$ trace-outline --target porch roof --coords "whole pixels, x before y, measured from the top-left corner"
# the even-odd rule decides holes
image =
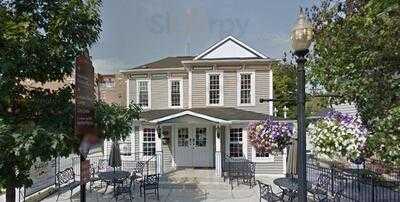
[[[207,108],[201,108],[179,109],[173,109],[151,110],[142,112],[141,119],[150,122],[157,123],[176,118],[188,115],[200,118],[207,119],[206,120],[218,123],[226,123],[224,124],[230,123],[234,121],[248,121],[263,120],[267,118],[271,118],[275,119],[277,117],[273,117],[266,114],[248,111],[229,107],[209,107]]]

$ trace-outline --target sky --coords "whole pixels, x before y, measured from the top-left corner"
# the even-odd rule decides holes
[[[96,71],[100,73],[114,73],[120,70],[131,68],[169,56],[197,55],[225,37],[231,35],[263,54],[273,58],[282,58],[284,51],[290,50],[289,33],[296,19],[300,6],[309,7],[314,0],[103,0],[102,17],[102,31],[99,41],[91,48],[90,52]]]

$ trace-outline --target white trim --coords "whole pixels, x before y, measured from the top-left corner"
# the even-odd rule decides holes
[[[271,154],[273,153],[269,154],[269,157],[256,157],[256,148],[255,150],[254,146],[252,146],[252,161],[255,162],[274,162],[274,155]]]
[[[168,107],[171,108],[183,108],[183,79],[181,78],[171,78],[169,79],[168,80]],[[171,92],[172,88],[171,83],[172,85],[172,81],[178,81],[179,83],[179,88],[180,94],[179,92],[180,98],[180,105],[178,106],[172,106]]]
[[[193,60],[197,60],[201,58],[210,53],[209,51],[215,48],[228,41],[229,40],[231,40],[236,43],[244,47],[252,52],[258,56],[264,59],[267,58],[266,56],[260,53],[242,42],[232,36],[229,36],[227,37],[209,48],[203,52],[193,59]]]
[[[283,166],[283,172],[281,173],[286,174],[287,166],[287,148],[285,147],[283,151],[282,160],[283,160],[283,164],[282,168]]]
[[[136,79],[136,104],[139,104],[139,87],[138,83],[140,82],[147,81],[148,95],[148,105],[147,107],[143,107],[142,105],[142,109],[150,109],[151,107],[151,79]]]
[[[201,118],[214,122],[219,123],[228,124],[231,122],[225,120],[216,118],[202,114],[193,112],[191,111],[185,111],[171,115],[149,121],[151,123],[157,123],[165,121],[171,119],[180,117],[186,115],[190,115],[196,117]]]
[[[229,125],[231,126],[227,126],[226,129],[225,149],[225,153],[229,155],[230,156],[230,129],[242,128],[242,152],[243,156],[242,157],[229,157],[234,159],[237,158],[248,158],[247,145],[247,132],[245,127],[241,126],[235,126]],[[246,136],[246,140],[245,138]]]
[[[188,100],[188,108],[192,108],[192,72],[193,71],[189,70],[188,75],[188,97],[189,95]]]
[[[135,146],[135,142],[136,144],[135,139],[135,132],[136,134],[135,127],[136,129],[135,125],[132,126],[133,128],[130,134],[131,144],[131,156],[134,156],[136,151],[134,150],[136,149]]]
[[[270,76],[269,85],[269,99],[273,99],[273,73],[271,68],[269,71]],[[273,102],[269,102],[269,115],[273,116]]]
[[[243,127],[242,130],[242,139],[243,151],[243,155],[246,159],[250,159],[248,157],[248,138],[247,127]]]
[[[127,95],[126,99],[127,103],[126,106],[129,107],[130,101],[130,91],[129,93],[130,89],[130,80],[129,77],[126,81],[126,97]]]
[[[255,86],[256,88],[255,79],[255,71],[238,71],[237,74],[237,106],[255,106]],[[244,74],[250,74],[251,76],[251,87],[250,91],[251,97],[251,102],[249,103],[243,103],[245,104],[240,103],[241,101],[241,75]]]
[[[154,156],[144,156],[143,146],[143,142],[144,130],[146,128],[150,129],[154,129],[155,131],[155,155],[157,155],[157,138],[158,140],[157,132],[157,128],[152,126],[141,126],[139,130],[139,156],[142,161],[147,161],[149,159],[153,157]],[[153,161],[156,159],[154,158],[151,160]]]
[[[206,102],[206,106],[224,106],[224,81],[223,77],[224,77],[223,71],[207,71],[206,74],[206,98],[205,96]],[[210,80],[209,79],[210,75],[219,75],[219,103],[217,104],[210,104],[209,101],[209,92],[210,88],[209,84]]]

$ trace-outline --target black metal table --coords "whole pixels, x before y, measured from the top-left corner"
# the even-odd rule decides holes
[[[105,172],[99,172],[98,177],[103,181],[104,181],[109,184],[113,184],[114,186],[114,191],[117,183],[121,183],[128,178],[129,178],[130,174],[130,172],[124,171],[109,171]],[[114,193],[115,195],[115,192]]]
[[[281,177],[283,178],[278,178],[273,180],[273,183],[283,190],[283,194],[284,196],[287,192],[291,202],[299,188],[300,181],[298,178],[286,177]],[[307,181],[307,188],[308,190],[311,186]]]

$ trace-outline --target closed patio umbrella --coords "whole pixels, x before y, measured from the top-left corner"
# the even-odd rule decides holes
[[[297,154],[297,139],[292,139],[291,143],[289,147],[289,152],[288,150],[286,173],[293,177],[294,176],[298,174],[297,167],[297,161],[298,163]]]
[[[113,167],[115,172],[115,167],[121,167],[122,163],[120,151],[119,144],[115,141],[113,141],[109,157],[109,166]]]

